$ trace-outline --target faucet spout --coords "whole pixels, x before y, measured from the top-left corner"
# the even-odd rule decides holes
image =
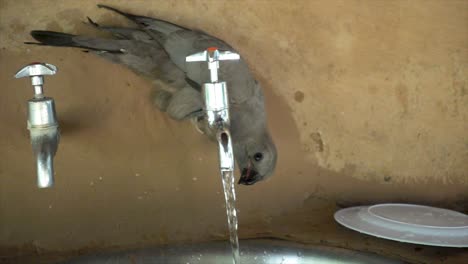
[[[220,128],[217,134],[217,137],[219,153],[220,168],[221,172],[225,172],[228,171],[233,172],[234,170],[234,162],[235,164],[231,136],[229,130],[226,128]]]
[[[40,188],[48,188],[53,186],[54,182],[54,171],[53,160],[58,148],[59,140],[60,137],[59,134],[58,126],[50,126],[52,127],[45,128],[29,127],[30,132],[31,142],[33,150],[34,155],[36,159],[37,177],[37,186]]]
[[[37,186],[40,188],[48,188],[52,186],[53,186],[54,178],[53,161],[53,157],[54,156],[49,153],[41,153],[37,155]]]

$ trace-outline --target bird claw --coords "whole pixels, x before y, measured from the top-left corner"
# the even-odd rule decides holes
[[[197,131],[202,134],[206,134],[205,133],[202,129],[202,127],[201,129],[202,124],[201,120],[203,120],[203,118],[197,117],[193,117],[192,116],[191,121]]]

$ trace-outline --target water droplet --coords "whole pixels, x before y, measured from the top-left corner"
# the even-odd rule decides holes
[[[140,200],[142,200],[144,198],[141,196],[136,197]]]
[[[102,181],[103,179],[102,175],[101,177],[100,175],[99,180]]]
[[[139,177],[141,175],[139,173],[135,173],[135,177]]]
[[[94,182],[92,180],[90,183],[90,186],[93,186],[94,184]]]
[[[52,205],[48,205],[50,206],[47,208],[51,209],[52,207]]]
[[[199,179],[197,177],[193,177],[192,179],[193,181],[197,181]]]

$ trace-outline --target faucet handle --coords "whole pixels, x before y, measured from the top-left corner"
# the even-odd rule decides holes
[[[24,67],[15,74],[15,78],[30,77],[35,76],[52,75],[56,74],[57,70],[57,67],[51,64],[45,63],[34,62]]]
[[[204,61],[208,62],[213,61],[234,60],[238,60],[240,59],[240,55],[236,53],[229,51],[219,51],[217,47],[209,47],[208,49],[202,52],[196,53],[186,57],[186,62],[199,62]]]
[[[240,60],[240,55],[236,53],[229,51],[219,51],[217,47],[208,47],[205,51],[193,54],[186,57],[186,62],[202,62],[204,61],[208,63],[208,68],[210,71],[210,75],[211,83],[215,83],[218,82],[218,75],[219,61],[230,60]]]
[[[48,63],[44,63],[34,62],[28,65],[27,65],[17,72],[14,77],[16,78],[31,77],[31,82],[34,88],[35,95],[33,96],[36,98],[43,98],[43,90],[42,86],[44,82],[43,75],[55,75],[57,71],[57,67]]]

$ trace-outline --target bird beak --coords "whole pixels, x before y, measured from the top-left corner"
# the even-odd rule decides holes
[[[250,169],[250,173],[247,173],[248,169],[246,168],[244,168],[242,172],[242,174],[238,182],[238,184],[247,185],[252,185],[257,182],[259,181],[259,179],[255,176],[259,174],[255,171]]]
[[[240,180],[239,178],[238,184],[249,185],[251,185],[259,181],[258,172],[253,168],[252,163],[249,159],[249,163],[248,167],[243,169],[241,175]]]

